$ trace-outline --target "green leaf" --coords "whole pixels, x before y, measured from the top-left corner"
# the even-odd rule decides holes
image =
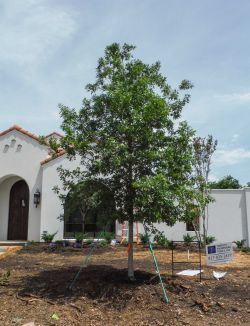
[[[53,313],[51,317],[53,320],[58,320],[61,318],[55,313]]]

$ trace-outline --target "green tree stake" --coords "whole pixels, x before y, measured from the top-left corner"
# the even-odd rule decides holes
[[[104,233],[104,231],[100,232],[102,233],[99,233],[97,241],[94,241],[88,253],[79,269],[73,280],[69,286],[69,289],[72,290],[72,289],[74,286],[74,285],[78,279],[84,267],[85,269],[88,265],[88,263],[93,253],[96,248],[99,241],[100,237],[102,237]]]
[[[146,236],[150,251],[152,255],[154,266],[157,274],[159,278],[163,293],[165,302],[168,303],[170,303],[170,300],[167,295],[165,287],[163,283],[161,275],[159,269],[157,261],[154,253],[150,239],[147,228],[145,224],[143,224]]]

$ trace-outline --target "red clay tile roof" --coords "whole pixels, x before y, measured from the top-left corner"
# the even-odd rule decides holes
[[[14,130],[16,130],[27,136],[32,138],[37,141],[40,142],[40,138],[36,135],[29,132],[21,127],[17,125],[13,125],[13,126],[6,130],[0,133],[0,137]],[[58,148],[57,153],[49,158],[46,159],[40,163],[42,165],[47,163],[65,154],[66,153],[64,149],[60,148]],[[49,135],[56,134],[60,136],[63,136],[56,132],[54,132],[46,136],[47,138]],[[49,143],[47,146],[49,147]]]
[[[44,137],[47,138],[55,134],[56,135],[60,137],[63,137],[63,135],[57,132],[53,132],[49,134]]]
[[[40,143],[40,140],[38,136],[27,131],[21,127],[17,125],[13,125],[13,126],[6,130],[0,133],[0,136],[2,136],[14,130],[16,130],[29,137],[34,138],[32,139],[39,141]]]
[[[54,155],[49,158],[46,159],[39,164],[43,165],[61,156],[65,154],[67,152],[63,149],[59,149],[61,150],[59,151]]]

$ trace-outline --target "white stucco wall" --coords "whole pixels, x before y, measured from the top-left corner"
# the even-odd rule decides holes
[[[216,237],[216,242],[230,242],[238,240],[246,239],[246,245],[250,246],[250,232],[249,228],[250,224],[250,188],[245,188],[243,189],[230,189],[212,190],[211,194],[215,201],[209,204],[207,214],[207,227],[208,235]],[[186,231],[186,224],[178,221],[173,227],[169,227],[164,223],[155,223],[154,225],[159,231],[163,231],[165,235],[169,240],[182,241],[184,235],[189,234],[195,237],[195,231]],[[116,228],[118,231],[118,240],[121,233],[121,225],[117,224]],[[139,223],[139,233],[144,233],[143,225]],[[202,220],[200,220],[200,229],[202,233]]]
[[[156,229],[161,232],[164,232],[164,234],[167,238],[169,240],[182,241],[183,239],[183,235],[187,234],[188,232],[191,236],[195,236],[195,232],[191,231],[186,231],[186,224],[181,222],[178,222],[172,227],[167,226],[165,223],[155,223],[153,224]],[[121,239],[122,233],[122,226],[123,225],[118,222],[116,222],[116,237],[118,241]],[[143,234],[145,233],[144,228],[142,223],[138,223],[138,234]],[[136,227],[134,222],[134,239],[136,236]]]
[[[242,239],[246,239],[247,241],[247,246],[250,246],[250,188],[245,188],[244,191],[246,207],[246,216],[243,222],[242,229],[243,227],[243,234]]]
[[[212,190],[211,193],[212,196],[215,200],[215,202],[210,204],[208,210],[208,233],[214,236],[218,242],[225,242],[229,241],[240,240],[246,238],[246,234],[244,234],[246,230],[243,226],[246,219],[246,213],[245,190],[241,189],[232,190],[224,189],[222,190]]]
[[[63,222],[58,219],[63,212],[63,208],[57,194],[53,191],[53,187],[57,186],[61,187],[62,185],[57,169],[58,167],[62,166],[67,169],[72,170],[79,166],[80,166],[80,158],[71,161],[67,159],[66,154],[43,165],[43,189],[42,200],[41,223],[41,227],[40,225],[41,233],[46,230],[50,233],[57,233],[54,239],[59,240],[63,239]]]
[[[247,240],[246,245],[250,245],[249,238],[250,240],[250,232],[249,228],[250,224],[250,188],[245,188],[243,189],[230,189],[212,190],[211,194],[215,201],[209,204],[207,214],[207,227],[208,235],[214,236],[216,238],[216,242],[230,242],[245,239]],[[154,224],[159,231],[163,231],[166,237],[170,240],[178,241],[183,240],[183,235],[189,234],[193,236],[196,232],[188,231],[186,229],[186,223],[178,222],[173,227],[169,227],[162,223]],[[200,220],[201,233],[202,231],[202,221]]]
[[[168,240],[181,241],[183,241],[183,235],[185,235],[188,233],[192,236],[196,235],[195,234],[195,232],[186,230],[186,224],[181,222],[177,222],[173,227],[166,226],[166,224],[164,223],[155,223],[154,225],[159,231],[163,231]]]
[[[29,188],[30,195],[29,210],[28,233],[28,240],[32,240],[39,241],[40,237],[40,227],[41,205],[36,208],[33,202],[33,196],[38,188],[42,193],[42,170],[40,162],[45,159],[48,154],[48,150],[46,146],[39,144],[39,142],[15,130],[14,130],[0,137],[0,153],[1,157],[0,162],[0,191],[1,195],[0,210],[0,219],[1,227],[0,240],[6,240],[7,236],[6,227],[6,221],[8,221],[9,191],[14,182],[13,175],[17,178],[25,180]]]

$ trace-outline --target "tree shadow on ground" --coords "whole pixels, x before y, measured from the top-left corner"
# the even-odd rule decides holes
[[[75,276],[79,269],[79,267],[71,267],[41,271],[37,274],[30,276],[21,279],[18,285],[19,290],[18,295],[22,297],[31,296],[38,296],[58,304],[63,304],[67,301],[74,301],[80,298],[86,298],[93,301],[112,304],[114,308],[120,309],[125,307],[127,302],[131,300],[135,293],[136,288],[150,284],[150,279],[155,275],[142,271],[136,271],[135,276],[136,280],[132,282],[128,280],[127,273],[127,269],[118,269],[105,265],[92,265],[83,269],[79,277],[76,281],[72,289],[69,288]]]

